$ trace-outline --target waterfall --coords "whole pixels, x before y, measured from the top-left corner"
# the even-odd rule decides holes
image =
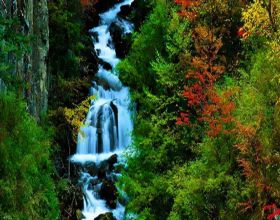
[[[82,126],[78,135],[77,148],[76,154],[71,157],[71,162],[80,164],[83,166],[88,163],[100,164],[111,156],[115,154],[119,155],[131,142],[131,134],[133,127],[131,116],[130,103],[130,98],[129,89],[123,85],[119,79],[115,68],[120,60],[117,58],[109,28],[112,23],[117,23],[122,30],[124,34],[132,33],[133,25],[126,20],[117,16],[121,10],[121,6],[132,4],[133,0],[126,0],[117,4],[106,12],[100,14],[100,24],[96,27],[90,30],[93,36],[93,42],[98,58],[104,62],[111,65],[112,70],[107,70],[100,64],[96,77],[107,85],[98,85],[95,81],[90,89],[90,95],[97,97],[92,101],[91,105],[83,126]],[[117,220],[124,219],[124,207],[118,202],[114,208],[108,206],[105,200],[101,199],[100,193],[100,189],[103,183],[99,181],[97,174],[92,176],[83,169],[81,173],[80,182],[81,182],[84,195],[84,204],[83,213],[84,219],[93,220],[101,214],[111,212]],[[117,176],[113,173],[106,173],[106,175]]]

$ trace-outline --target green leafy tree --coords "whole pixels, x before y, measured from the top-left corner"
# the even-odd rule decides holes
[[[22,55],[25,52],[29,49],[27,45],[29,40],[28,38],[19,32],[17,32],[17,28],[20,22],[16,19],[11,19],[0,17],[0,78],[3,78],[7,84],[15,86],[16,84],[20,82],[17,75],[12,74],[15,67],[15,63]],[[14,87],[10,89],[15,89]]]
[[[188,65],[190,39],[189,24],[181,20],[176,11],[170,3],[164,3],[159,1],[156,2],[153,10],[142,27],[139,32],[134,34],[132,48],[127,58],[119,64],[119,70],[122,81],[132,88],[133,97],[137,104],[138,110],[135,125],[134,135],[133,153],[129,154],[128,169],[119,184],[121,188],[128,194],[130,201],[127,207],[129,213],[137,213],[137,219],[167,219],[173,206],[174,195],[166,190],[170,185],[171,171],[175,165],[180,166],[187,160],[192,157],[190,149],[193,143],[188,143],[192,134],[189,128],[180,128],[175,125],[181,103],[180,90],[184,81],[185,69]]]
[[[51,150],[51,141],[49,133],[45,131],[37,125],[35,121],[26,111],[26,104],[13,95],[9,94],[7,95],[0,95],[0,159],[1,159],[0,170],[1,174],[0,179],[0,218],[7,220],[17,219],[21,220],[28,219],[58,219],[59,213],[58,202],[53,181],[51,177],[54,173],[54,168],[50,159]]]

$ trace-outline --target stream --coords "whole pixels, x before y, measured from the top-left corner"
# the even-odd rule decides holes
[[[84,194],[83,203],[83,219],[92,220],[105,213],[112,213],[115,219],[120,220],[124,219],[125,207],[117,201],[108,204],[108,200],[102,198],[102,191],[105,183],[115,182],[120,174],[115,172],[111,164],[106,166],[112,167],[100,174],[100,167],[104,166],[108,160],[112,161],[112,158],[119,161],[125,148],[131,144],[131,135],[133,127],[130,95],[129,88],[123,86],[116,71],[116,65],[121,61],[117,57],[110,31],[110,27],[113,23],[118,25],[121,28],[124,35],[131,33],[133,30],[133,25],[128,21],[116,15],[121,11],[121,6],[130,5],[134,0],[124,0],[105,12],[100,14],[100,22],[98,26],[90,30],[97,56],[103,63],[110,64],[112,71],[100,64],[98,69],[97,76],[98,80],[94,81],[90,91],[90,95],[95,97],[92,101],[86,118],[84,124],[80,130],[78,137],[76,154],[71,157],[71,162],[79,165],[83,168],[80,174],[80,183]],[[96,170],[89,173],[87,168],[89,164]],[[119,163],[115,161],[114,166]]]

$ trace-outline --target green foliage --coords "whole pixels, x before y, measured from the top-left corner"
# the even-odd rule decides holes
[[[249,196],[255,203],[255,207],[250,214],[256,219],[256,215],[262,215],[261,210],[266,204],[274,203],[278,203],[280,198],[280,188],[278,183],[279,181],[276,174],[280,168],[279,149],[279,99],[280,95],[279,90],[279,78],[280,58],[271,60],[270,51],[265,48],[261,48],[261,50],[258,50],[251,60],[252,65],[249,71],[242,71],[243,78],[240,82],[241,91],[237,103],[236,117],[239,121],[248,126],[254,127],[257,131],[255,135],[255,141],[259,141],[262,147],[260,156],[264,160],[262,166],[259,167],[258,179],[250,178],[246,179],[248,184],[246,191],[250,192]],[[261,183],[267,186],[270,186],[270,190],[264,196],[262,189],[257,188],[256,184]],[[242,140],[242,136],[239,134],[238,141]],[[256,172],[258,171],[255,166]]]
[[[120,77],[123,82],[131,87],[133,94],[134,100],[137,101],[143,112],[146,111],[149,113],[154,110],[154,104],[161,105],[162,110],[166,107],[174,108],[174,102],[178,102],[178,93],[182,87],[181,83],[184,82],[184,71],[183,67],[187,65],[184,59],[189,57],[188,52],[184,49],[188,48],[190,41],[190,34],[188,31],[188,23],[182,23],[175,11],[168,8],[171,5],[164,3],[158,3],[149,17],[142,27],[140,32],[133,35],[133,44],[129,54],[126,59],[121,62],[118,66]],[[167,99],[166,101],[162,102],[163,99]],[[175,93],[170,93],[172,91]]]
[[[134,34],[132,48],[126,59],[119,64],[120,75],[124,83],[128,84],[132,89],[133,96],[138,106],[138,114],[135,123],[133,153],[129,154],[128,171],[124,175],[119,185],[129,195],[130,201],[127,207],[128,213],[137,213],[137,219],[167,219],[171,210],[173,205],[174,195],[166,190],[170,187],[170,179],[172,175],[170,172],[174,166],[181,166],[184,162],[192,157],[190,149],[194,142],[191,141],[192,131],[187,128],[180,128],[175,125],[179,110],[179,105],[181,98],[179,93],[182,87],[184,81],[185,69],[188,65],[187,60],[189,56],[188,49],[190,45],[190,39],[189,24],[182,21],[169,3],[163,3],[159,1],[150,15],[138,33]]]
[[[45,131],[37,125],[35,121],[26,113],[26,104],[13,95],[6,95],[8,96],[0,95],[0,102],[0,161],[1,159],[0,170],[1,175],[0,182],[0,218],[4,220],[25,219],[57,219],[59,214],[58,203],[52,178],[54,170],[50,157],[51,148],[50,143],[50,137],[49,132]]]
[[[19,22],[15,19],[9,19],[1,17],[0,18],[0,70],[0,74],[2,74],[9,70],[10,65],[7,64],[9,60],[9,56],[13,56],[17,58],[21,56],[23,52],[27,50],[27,38],[23,35],[16,32],[15,29]]]
[[[231,148],[234,141],[228,138],[226,143],[223,136],[222,138],[211,139],[207,138],[196,148],[196,150],[199,156],[194,162],[187,163],[182,167],[176,167],[171,171],[172,175],[168,192],[172,193],[175,198],[173,207],[169,219],[241,219],[238,212],[238,203],[240,200],[240,188],[241,182],[238,173],[234,168],[235,162],[234,153]]]
[[[12,74],[14,67],[15,62],[21,57],[24,52],[28,51],[28,45],[29,39],[18,31],[17,30],[19,23],[18,19],[11,19],[0,17],[0,78],[4,79],[5,83],[10,86],[11,85],[15,86],[17,84],[22,83],[15,74]]]
[[[83,60],[82,53],[84,49],[84,42],[87,38],[86,34],[82,35],[82,19],[81,21],[82,10],[81,5],[79,0],[70,1],[62,0],[53,0],[48,3],[49,10],[50,40],[50,56],[51,72],[53,76],[59,75],[63,77],[69,78],[77,76],[80,74],[80,65]]]
[[[275,47],[271,47],[270,41],[262,36],[250,36],[243,41],[243,48],[236,32],[241,22],[241,9],[242,5],[239,1],[229,4],[219,0],[214,2],[210,1],[202,1],[202,11],[198,20],[193,24],[186,20],[180,18],[173,10],[173,6],[168,3],[160,1],[155,2],[154,8],[138,33],[134,33],[132,48],[126,59],[118,65],[122,81],[132,88],[133,97],[137,104],[138,108],[133,136],[134,140],[132,150],[128,155],[128,168],[118,185],[127,193],[130,200],[127,206],[127,213],[136,215],[135,219],[167,219],[172,220],[191,219],[260,219],[264,217],[262,210],[263,205],[273,202],[279,204],[279,187],[277,183],[279,168],[279,136],[280,132],[279,121],[279,77],[280,67],[279,58],[271,52]],[[239,91],[227,98],[235,102],[236,107],[233,113],[234,122],[229,127],[229,132],[220,134],[215,137],[209,137],[203,125],[188,127],[178,127],[175,123],[180,111],[185,108],[180,95],[185,83],[185,73],[190,70],[190,63],[196,52],[192,40],[192,29],[196,25],[211,26],[221,38],[223,42],[221,59],[225,62],[226,73],[213,88],[220,93],[230,90]],[[241,166],[241,162],[256,165],[250,172]],[[239,149],[238,145],[245,142],[244,148],[251,152],[246,154]],[[195,46],[203,50],[203,42],[198,41]],[[251,130],[256,132],[247,139],[245,134]],[[242,70],[235,67],[242,62]],[[255,155],[260,155],[260,163]],[[262,189],[268,186],[269,192]],[[270,39],[275,45],[276,39]],[[246,14],[247,18],[251,19],[250,14]],[[196,10],[190,7],[191,12]],[[186,5],[191,2],[187,0]]]
[[[153,59],[157,51],[162,51],[164,48],[164,44],[165,44],[163,36],[165,35],[166,28],[168,24],[166,17],[168,16],[167,7],[163,4],[159,4],[154,10],[148,18],[148,20],[141,28],[141,32],[133,34],[133,42],[130,54],[124,61],[119,64],[118,68],[121,73],[120,75],[122,81],[130,85],[134,89],[142,88],[139,85],[139,84],[152,87],[152,85],[155,85],[155,79],[151,69],[150,63]]]

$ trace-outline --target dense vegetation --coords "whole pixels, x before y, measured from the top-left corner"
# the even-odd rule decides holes
[[[51,81],[50,88],[50,109],[54,110],[60,107],[69,106],[79,103],[88,93],[89,82],[88,75],[93,74],[96,63],[89,63],[88,60],[92,59],[91,54],[92,49],[91,47],[92,43],[84,24],[82,9],[79,0],[70,1],[62,0],[54,0],[48,2],[49,10],[50,45],[49,58],[49,65]],[[86,88],[86,92],[82,90]]]
[[[0,17],[0,79],[4,81],[7,89],[2,91],[0,87],[0,147],[1,162],[0,199],[0,219],[75,219],[78,207],[74,202],[77,189],[69,182],[68,158],[75,150],[75,142],[72,138],[72,131],[66,120],[64,112],[64,107],[72,107],[86,98],[90,84],[88,75],[92,74],[95,63],[88,64],[87,58],[92,59],[87,53],[91,54],[91,41],[84,28],[82,10],[79,0],[73,1],[54,0],[48,2],[50,38],[50,48],[48,60],[49,84],[49,108],[48,115],[44,114],[39,122],[35,121],[32,116],[27,113],[28,107],[24,99],[25,91],[30,89],[30,83],[16,72],[16,62],[26,51],[30,51],[29,42],[36,36],[26,37],[20,28],[21,22],[17,17],[12,18]]]
[[[15,31],[19,23],[18,18],[12,18],[8,19],[1,17],[0,18],[0,74],[0,78],[4,79],[9,89],[14,90],[22,90],[27,87],[22,81],[20,82],[18,75],[14,73],[14,61],[30,48],[27,46],[30,39],[22,34]]]
[[[279,127],[279,38],[279,1],[261,1],[257,0],[247,3],[240,1],[196,1],[181,0],[175,1],[155,1],[152,9],[140,31],[134,34],[132,48],[127,58],[118,65],[122,81],[130,86],[138,110],[135,125],[133,150],[128,156],[128,170],[118,185],[128,194],[129,202],[127,208],[138,219],[252,219],[274,218],[278,214],[277,205],[279,201]]]
[[[154,220],[239,219],[278,219],[280,214],[280,189],[279,185],[280,157],[280,102],[279,78],[280,68],[280,0],[254,0],[250,1],[234,0],[137,0],[137,10],[130,16],[136,27],[132,36],[130,52],[118,66],[121,81],[131,88],[132,97],[137,107],[133,137],[133,144],[127,155],[128,163],[118,184],[118,188],[127,194],[128,202],[127,207],[128,219]],[[77,219],[82,205],[82,194],[71,179],[69,156],[75,152],[77,130],[88,109],[88,89],[97,67],[97,63],[87,31],[89,12],[84,13],[79,1],[51,0],[49,4],[50,48],[48,61],[50,79],[48,115],[37,122],[26,112],[27,108],[23,95],[29,84],[14,74],[14,61],[26,51],[31,50],[27,46],[30,39],[19,33],[19,20],[0,18],[0,79],[4,79],[8,91],[0,91],[0,219]]]
[[[30,117],[26,112],[26,104],[19,98],[14,95],[8,94],[4,95],[0,94],[0,101],[0,153],[1,162],[0,169],[1,174],[0,187],[0,218],[5,220],[14,219],[55,219],[59,216],[58,202],[53,181],[51,177],[54,172],[54,167],[50,159],[51,145],[50,133],[44,130],[36,124],[35,120]]]
[[[23,99],[23,91],[27,88],[27,84],[18,75],[14,73],[14,61],[26,51],[30,49],[27,45],[29,39],[21,33],[15,31],[19,23],[18,19],[8,19],[0,17],[0,78],[4,80],[6,89],[0,89],[0,156],[1,160],[0,171],[0,219],[58,219],[59,213],[57,195],[52,177],[55,171],[53,164],[50,158],[53,148],[51,144],[52,138],[52,131],[46,126],[39,126],[35,120],[27,112],[27,107],[26,103]]]
[[[26,36],[22,29],[22,19],[21,15],[10,18],[0,16],[0,116],[1,120],[0,125],[0,152],[2,160],[0,183],[0,219],[80,219],[78,209],[82,209],[82,193],[76,181],[71,181],[70,164],[69,157],[76,152],[77,118],[81,122],[86,116],[89,101],[87,97],[92,78],[97,68],[97,62],[92,49],[92,42],[87,30],[84,10],[79,0],[68,1],[64,0],[48,0],[49,28],[49,40],[50,46],[47,60],[48,64],[48,112],[43,114],[37,122],[27,113],[29,106],[25,105],[26,91],[31,91],[32,83],[29,78],[17,72],[17,60],[33,59],[33,57],[26,58],[25,52],[33,50],[30,43],[37,35]],[[0,3],[0,12],[5,14],[2,10],[3,3]],[[4,80],[5,85],[4,90],[1,86]]]

